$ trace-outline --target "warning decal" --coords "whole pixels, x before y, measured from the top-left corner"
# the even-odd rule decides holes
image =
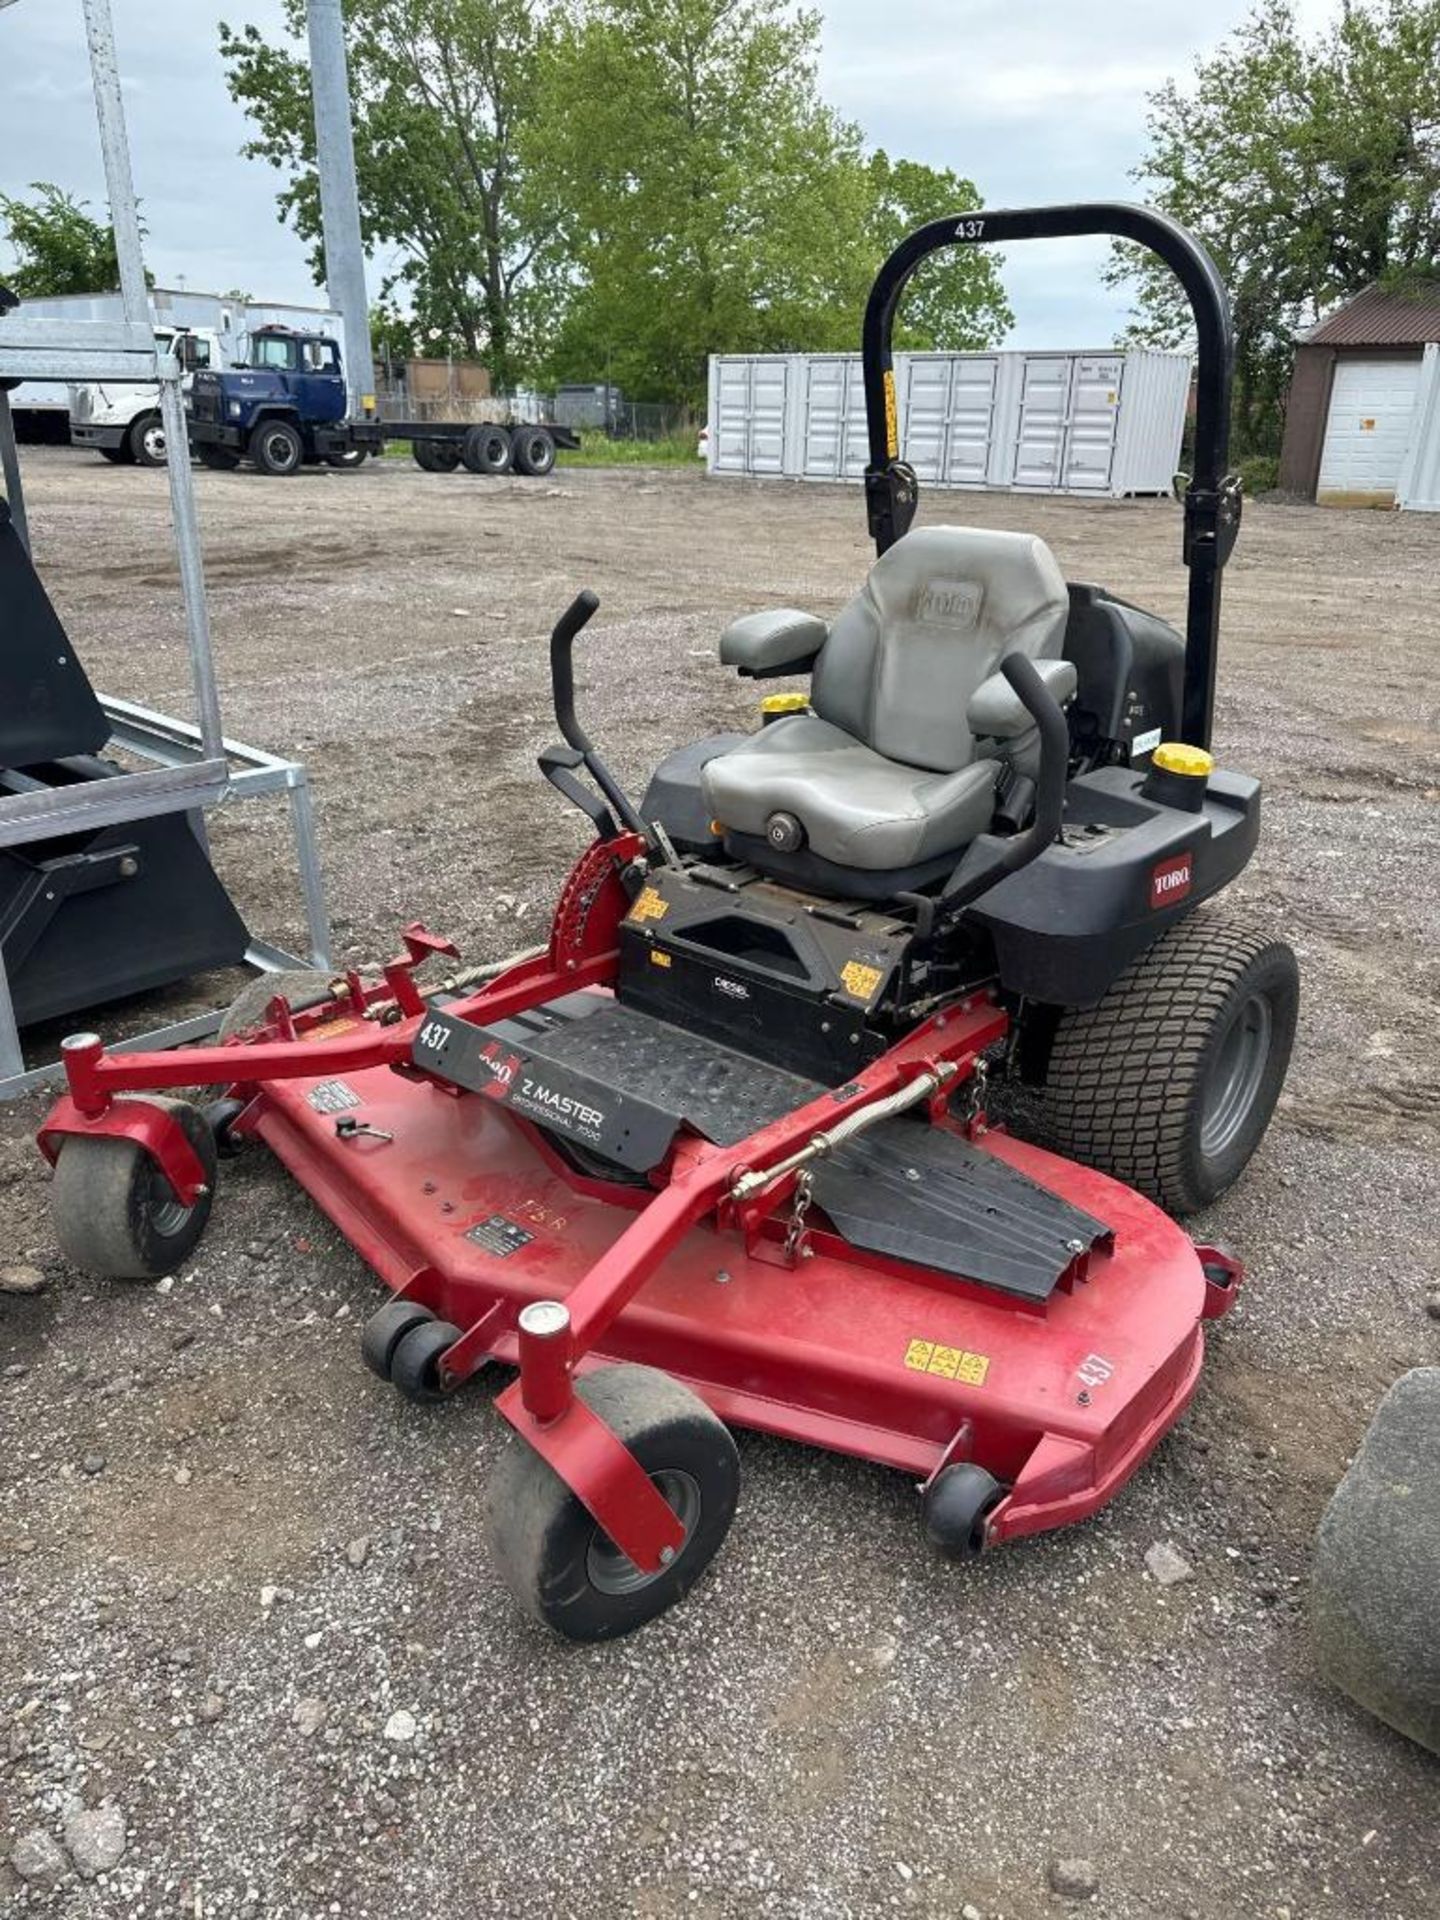
[[[662,920],[668,912],[668,904],[654,886],[646,886],[637,897],[628,916],[631,923],[642,923]]]
[[[884,975],[881,968],[855,960],[849,960],[841,970],[840,979],[845,991],[859,1000],[868,1002],[879,986]]]
[[[987,1356],[922,1339],[912,1339],[905,1350],[904,1363],[908,1369],[976,1386],[984,1385],[991,1361]]]

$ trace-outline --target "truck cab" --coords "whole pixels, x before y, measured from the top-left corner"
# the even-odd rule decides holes
[[[71,445],[93,448],[112,463],[164,467],[167,457],[158,386],[151,384],[84,382],[68,386]],[[223,362],[222,338],[216,331],[201,327],[156,327],[155,338],[159,352],[175,354],[182,366],[182,385],[188,393],[196,371],[218,368]]]
[[[290,474],[306,463],[322,460],[337,467],[356,464],[373,448],[357,441],[354,430],[345,426],[347,396],[339,346],[331,336],[268,325],[251,334],[244,365],[197,375],[187,400],[191,444],[203,465],[231,469],[246,455],[264,472]]]

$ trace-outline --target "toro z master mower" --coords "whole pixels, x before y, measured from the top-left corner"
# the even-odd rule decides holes
[[[372,1370],[419,1399],[446,1395],[491,1361],[519,1370],[496,1403],[516,1432],[491,1484],[492,1546],[519,1601],[564,1635],[596,1639],[630,1630],[683,1595],[722,1542],[737,1498],[736,1425],[887,1463],[921,1484],[927,1534],[954,1557],[1091,1515],[1124,1484],[1189,1402],[1202,1361],[1202,1325],[1232,1304],[1240,1266],[1171,1219],[1215,1200],[1241,1172],[1268,1123],[1288,1061],[1299,993],[1290,950],[1200,907],[1240,872],[1258,837],[1258,783],[1213,767],[1209,754],[1221,572],[1239,526],[1240,490],[1225,470],[1231,350],[1225,293],[1203,249],[1162,216],[1102,205],[978,215],[927,224],[884,263],[864,319],[869,521],[879,558],[833,624],[794,609],[739,618],[720,640],[721,660],[754,678],[809,673],[811,686],[753,735],[716,737],[673,754],[633,806],[576,720],[570,653],[597,601],[578,597],[550,642],[560,745],[540,756],[545,777],[592,820],[596,835],[562,889],[547,949],[421,990],[417,964],[449,946],[415,926],[378,983],[352,975],[237,1016],[223,1050],[107,1054],[92,1035],[67,1043],[69,1090],[42,1127],[61,1246],[100,1274],[155,1276],[187,1258],[212,1207],[218,1151],[264,1140],[392,1290],[363,1337]],[[1184,500],[1187,636],[1092,585],[1067,585],[1037,537],[939,526],[912,530],[916,477],[899,459],[890,341],[897,297],[922,259],[953,244],[1112,232],[1150,247],[1180,276],[1194,312],[1200,356],[1195,474]],[[986,1124],[987,1075],[1028,1082],[1055,1155]],[[142,1091],[218,1080],[229,1093],[206,1111]]]

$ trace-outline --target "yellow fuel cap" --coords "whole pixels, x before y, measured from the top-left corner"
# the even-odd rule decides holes
[[[809,696],[800,692],[775,693],[764,697],[760,703],[760,712],[767,716],[777,716],[806,710],[809,705]]]
[[[1175,742],[1163,742],[1152,751],[1152,766],[1166,772],[1194,778],[1207,778],[1213,770],[1214,760],[1208,751],[1185,743]]]

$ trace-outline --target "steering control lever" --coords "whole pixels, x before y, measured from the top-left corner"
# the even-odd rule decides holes
[[[603,838],[614,834],[614,822],[609,812],[592,804],[572,776],[582,765],[626,829],[654,841],[635,807],[620,787],[576,717],[574,702],[573,641],[600,606],[598,597],[590,590],[583,590],[555,623],[550,642],[550,661],[554,707],[560,731],[571,752],[568,756],[556,747],[548,750],[540,759],[541,770],[552,784],[591,818]]]

